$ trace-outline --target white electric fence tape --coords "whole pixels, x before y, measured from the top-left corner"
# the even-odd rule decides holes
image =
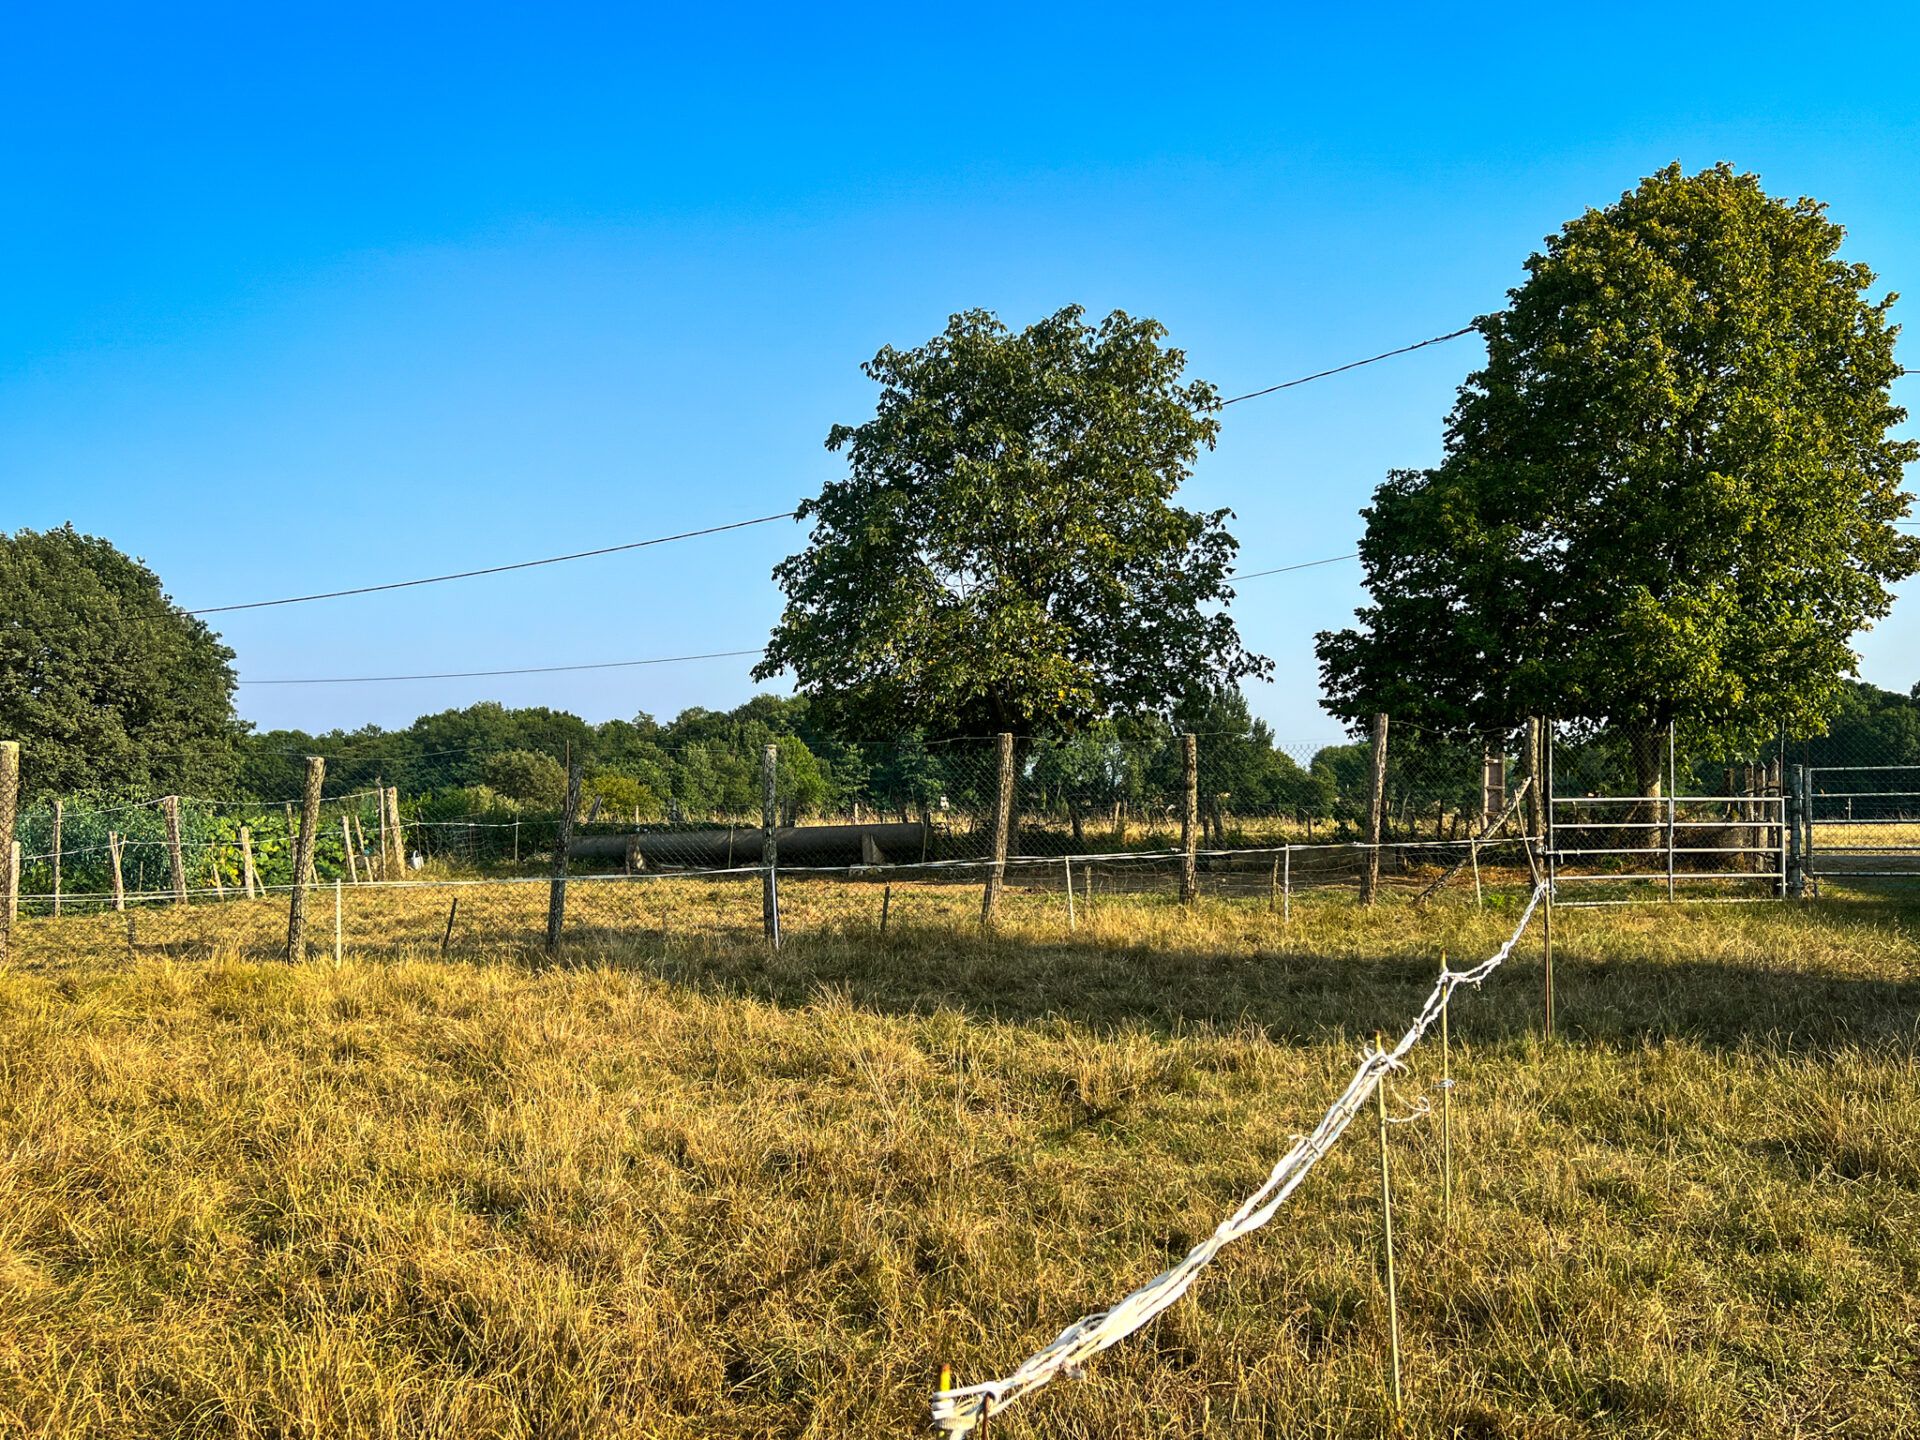
[[[1006,1377],[937,1392],[930,1407],[932,1424],[952,1436],[966,1436],[990,1416],[1063,1374],[1075,1375],[1087,1361],[1137,1331],[1177,1301],[1226,1244],[1263,1226],[1343,1133],[1390,1070],[1402,1068],[1402,1059],[1436,1021],[1449,994],[1461,985],[1478,986],[1506,960],[1522,936],[1545,892],[1545,885],[1535,887],[1512,934],[1486,961],[1468,971],[1444,970],[1413,1023],[1392,1049],[1368,1052],[1350,1082],[1310,1135],[1301,1136],[1239,1209],[1173,1267],[1143,1285],[1109,1309],[1083,1316]]]

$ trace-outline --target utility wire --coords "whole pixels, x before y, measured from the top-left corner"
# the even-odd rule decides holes
[[[1237,573],[1227,577],[1233,580],[1243,580],[1280,574],[1337,563],[1358,558],[1358,552],[1311,561],[1293,564],[1255,572]]]
[[[1475,331],[1475,325],[1469,325],[1460,329],[1352,362],[1219,401],[1221,407],[1268,395],[1345,372],[1426,347],[1460,338]]]
[[[273,607],[395,590],[538,567],[633,550],[755,526],[793,517],[796,512],[790,511],[776,514],[659,537],[562,555],[422,578],[267,600],[195,609],[185,612],[194,616]]]
[[[761,655],[761,649],[744,649],[732,651],[623,661],[455,672],[349,677],[239,679],[238,684],[267,685],[354,684],[509,676],[624,668]]]

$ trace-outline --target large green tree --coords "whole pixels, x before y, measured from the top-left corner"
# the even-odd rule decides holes
[[[1778,732],[1816,732],[1834,712],[1856,660],[1851,638],[1888,611],[1890,588],[1920,565],[1920,542],[1893,529],[1908,507],[1901,473],[1920,448],[1889,433],[1906,415],[1890,401],[1896,331],[1868,268],[1839,257],[1844,234],[1816,201],[1770,198],[1756,179],[1723,165],[1689,176],[1670,166],[1607,208],[1588,211],[1547,241],[1505,310],[1479,320],[1488,362],[1460,388],[1439,467],[1393,473],[1374,495],[1360,549],[1371,599],[1355,628],[1318,637],[1328,708],[1352,721],[1375,709],[1492,734],[1536,713],[1629,732],[1644,794],[1658,775],[1656,733],[1674,720],[1700,740],[1735,750]]]
[[[102,790],[187,791],[221,784],[231,772],[240,727],[233,712],[233,653],[201,622],[171,603],[153,571],[100,538],[80,534],[70,526],[44,532],[24,530],[0,537],[0,735],[23,743],[23,782],[29,797]]]
[[[1185,358],[1157,323],[1116,312],[1095,326],[1070,306],[1017,333],[981,310],[954,316],[942,334],[914,350],[883,349],[864,369],[882,388],[874,418],[830,431],[828,449],[846,452],[849,472],[799,509],[814,528],[808,546],[774,570],[787,601],[756,677],[791,671],[824,720],[846,733],[1064,731],[1106,714],[1163,709],[1197,682],[1265,673],[1268,662],[1246,651],[1225,608],[1235,543],[1224,526],[1230,512],[1181,509],[1173,498],[1218,430],[1213,387],[1183,378]]]

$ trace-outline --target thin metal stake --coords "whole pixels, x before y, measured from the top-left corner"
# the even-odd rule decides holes
[[[1291,916],[1291,887],[1290,880],[1291,846],[1283,847],[1283,888],[1282,892],[1283,914],[1283,923],[1290,924]]]
[[[1387,1073],[1384,1069],[1376,1088],[1382,1201],[1383,1205],[1383,1248],[1390,1334],[1390,1397],[1393,1410],[1397,1413],[1402,1410],[1401,1352],[1393,1248],[1391,1189],[1388,1164],[1386,1090]],[[1384,1055],[1384,1046],[1377,1034],[1376,1049]]]
[[[337,876],[334,887],[334,964],[336,969],[340,967],[342,962],[342,881]]]
[[[1439,1015],[1443,1070],[1442,1082],[1443,1222],[1446,1233],[1451,1234],[1453,1223],[1453,1171],[1451,1137],[1451,1093],[1453,1086],[1450,1068],[1450,1038],[1448,1013],[1452,986],[1443,991]],[[1446,952],[1442,951],[1442,977],[1448,973]]]
[[[1470,853],[1474,883],[1476,910],[1483,908],[1483,896],[1481,874],[1478,859],[1478,839],[1470,839]]]
[[[1070,933],[1077,929],[1073,884],[1071,870],[1071,856],[1063,856],[1063,862],[1065,873],[1065,888],[1067,903]]]

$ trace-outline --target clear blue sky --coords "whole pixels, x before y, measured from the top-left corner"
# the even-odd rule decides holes
[[[956,309],[982,305],[1017,325],[1068,302],[1159,317],[1202,375],[1232,394],[1451,329],[1497,305],[1544,234],[1663,164],[1733,161],[1779,193],[1818,195],[1850,231],[1849,252],[1920,303],[1920,23],[1912,6],[1849,5],[1840,21],[1762,7],[1375,7],[1347,18],[1330,7],[733,7],[551,6],[14,6],[0,51],[0,525],[76,524],[146,558],[184,605],[210,605],[529,558],[781,510],[836,472],[823,435],[872,407],[858,363],[882,344],[923,341]],[[476,669],[649,657],[758,646],[779,608],[767,571],[800,537],[784,525],[547,570],[221,619],[244,678]],[[1190,489],[1193,504],[1232,506],[1249,571],[1351,551],[1363,502],[1388,467],[1432,462],[1454,386],[1480,356],[1471,338],[1236,408]],[[242,713],[264,726],[390,724],[479,698],[557,705],[596,719],[745,699],[747,661],[521,679],[241,690]],[[1336,733],[1316,706],[1312,633],[1345,622],[1360,595],[1349,563],[1246,583],[1236,613],[1278,670],[1252,698],[1286,740]],[[1863,642],[1866,678],[1903,690],[1920,677],[1920,597]]]

